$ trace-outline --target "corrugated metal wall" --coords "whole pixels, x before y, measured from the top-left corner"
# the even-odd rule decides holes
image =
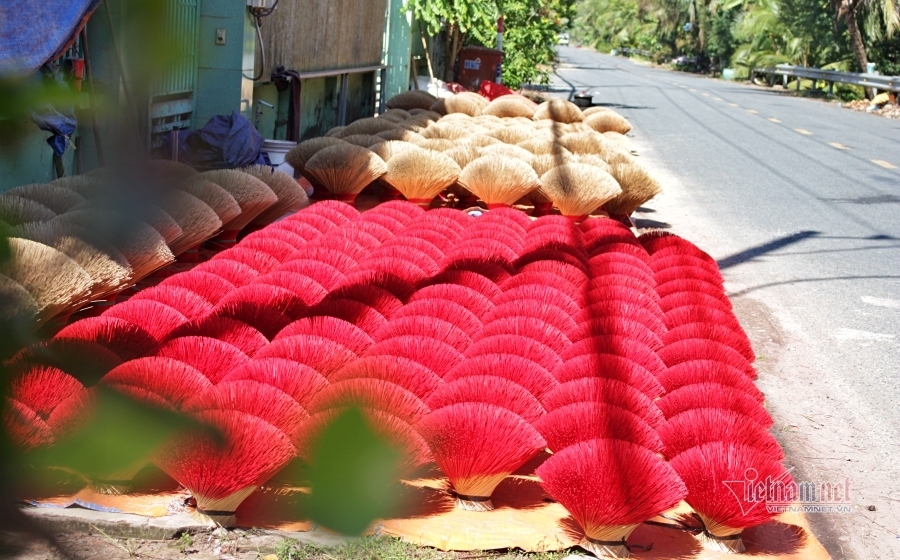
[[[165,4],[165,31],[166,36],[176,40],[180,48],[178,61],[166,70],[155,85],[153,93],[154,96],[193,92],[196,81],[198,62],[197,58],[199,23],[199,0],[166,0]]]
[[[278,66],[301,72],[348,68],[381,64],[385,23],[386,0],[280,0],[277,8],[272,15],[264,19],[262,29],[265,46],[267,65],[263,75],[268,77],[273,69]]]

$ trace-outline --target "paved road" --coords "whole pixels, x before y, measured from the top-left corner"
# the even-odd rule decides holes
[[[634,124],[633,139],[643,161],[660,172],[667,190],[642,213],[643,224],[668,228],[695,241],[719,260],[736,308],[757,347],[760,380],[797,478],[821,481],[850,479],[854,513],[810,516],[814,528],[835,558],[900,558],[900,288],[900,122],[841,109],[832,104],[789,96],[770,90],[643,66],[628,60],[574,48],[562,48],[552,90],[560,95],[588,91],[598,103],[614,108]]]

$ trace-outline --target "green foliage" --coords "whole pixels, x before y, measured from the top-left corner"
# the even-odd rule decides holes
[[[411,10],[415,18],[423,23],[431,35],[436,36],[441,32],[448,33],[459,32],[459,44],[478,45],[494,48],[496,41],[497,19],[502,15],[505,20],[503,82],[510,87],[517,88],[526,82],[547,83],[549,75],[540,65],[547,65],[553,61],[559,33],[565,30],[574,13],[574,0],[477,0],[473,2],[462,0],[406,0],[404,10]]]
[[[460,31],[464,34],[470,34],[474,40],[484,45],[491,45],[495,35],[496,23],[499,13],[496,3],[491,0],[406,0],[403,10],[411,10],[414,18],[425,24],[430,35],[437,35],[447,27],[458,26]]]
[[[307,475],[311,493],[305,501],[306,512],[312,520],[328,528],[347,535],[357,535],[363,532],[373,520],[391,515],[400,507],[400,492],[397,488],[400,472],[401,453],[374,431],[358,409],[350,408],[334,419],[321,433],[314,445]]]
[[[871,59],[877,63],[883,73],[900,73],[900,43],[890,34],[900,27],[900,3],[895,0],[579,0],[573,34],[579,41],[604,50],[627,47],[653,51],[660,60],[687,54],[719,59],[721,67],[729,63],[745,73],[750,69],[788,63],[817,67],[851,62],[853,58],[847,28],[839,17],[840,9],[851,7],[859,10],[859,20]]]
[[[382,536],[371,536],[353,540],[342,545],[327,548],[307,543],[300,543],[294,540],[284,539],[277,544],[274,552],[278,560],[448,560],[461,560],[469,558],[479,558],[487,560],[559,560],[570,555],[569,551],[537,553],[527,553],[519,551],[480,551],[465,553],[443,552],[430,548],[422,547],[390,537]]]
[[[135,401],[111,390],[98,386],[95,390],[94,400],[89,418],[70,435],[51,448],[30,454],[28,458],[30,463],[43,466],[69,469],[81,474],[102,478],[108,474],[126,469],[147,459],[155,449],[174,435],[185,430],[203,430],[218,439],[218,434],[183,415]]]
[[[504,84],[514,89],[518,88],[524,83],[533,83],[548,84],[550,75],[538,65],[550,63],[554,58],[559,33],[563,31],[573,12],[573,2],[569,0],[528,0],[508,1],[499,2],[505,20],[503,79]]]

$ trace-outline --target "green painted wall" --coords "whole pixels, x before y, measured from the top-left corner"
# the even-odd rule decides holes
[[[329,130],[337,125],[339,105],[340,80],[338,76],[324,78],[303,80],[301,92],[301,113],[300,136],[303,140],[324,135]]]
[[[256,124],[256,112],[261,106],[261,111],[257,128],[259,132],[264,138],[271,139],[285,139],[285,127],[282,123],[279,131],[276,131],[276,124],[279,119],[279,92],[272,82],[266,82],[268,83],[256,84],[253,89],[253,115],[250,120]],[[260,100],[273,104],[275,109],[256,104]],[[286,104],[285,106],[284,120],[286,121]]]
[[[384,64],[390,67],[386,71],[385,99],[409,89],[410,75],[410,59],[412,51],[412,37],[410,24],[412,20],[411,13],[400,11],[405,0],[389,0],[388,7],[386,33],[386,54]]]
[[[41,130],[29,119],[25,118],[17,121],[0,121],[0,192],[25,184],[50,182],[56,178],[53,163],[53,152],[45,140],[51,134]],[[63,162],[68,174],[74,169],[74,151],[71,146],[63,156]]]
[[[236,110],[252,120],[252,81],[244,78],[244,74],[251,76],[253,69],[253,61],[255,45],[255,29],[248,15],[245,2],[233,0],[202,0],[200,10],[200,27],[198,73],[195,101],[194,128],[200,128],[213,116],[219,114],[227,115]],[[226,40],[224,45],[216,45],[216,29],[225,29]]]

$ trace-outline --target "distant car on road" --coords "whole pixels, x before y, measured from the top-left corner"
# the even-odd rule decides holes
[[[569,34],[564,32],[565,33],[560,33],[558,37],[558,43],[563,46],[568,46],[569,44]]]

